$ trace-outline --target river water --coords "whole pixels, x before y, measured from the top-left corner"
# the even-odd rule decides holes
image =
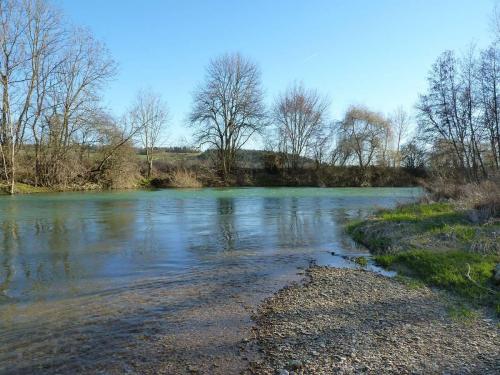
[[[238,373],[258,354],[244,348],[246,339],[251,338],[251,313],[259,301],[291,281],[300,279],[301,270],[311,262],[342,267],[357,267],[344,256],[368,255],[366,250],[355,245],[342,229],[347,220],[364,217],[376,209],[414,200],[421,193],[418,188],[240,188],[234,189],[166,190],[98,193],[66,193],[0,197],[0,373],[26,374],[83,373],[157,373],[174,374],[198,371],[205,373]]]

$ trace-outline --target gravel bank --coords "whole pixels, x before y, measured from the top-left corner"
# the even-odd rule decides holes
[[[255,317],[256,324],[255,333],[263,352],[263,360],[252,364],[252,372],[260,374],[347,374],[360,373],[383,374],[435,373],[458,374],[500,374],[500,346],[499,327],[497,322],[483,317],[465,321],[450,318],[449,303],[443,295],[426,288],[411,288],[395,280],[363,270],[338,269],[312,266],[307,273],[308,280],[302,285],[295,284],[280,291],[261,305]]]

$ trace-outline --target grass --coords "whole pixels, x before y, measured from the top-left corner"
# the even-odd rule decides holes
[[[425,285],[422,281],[406,276],[399,274],[395,276],[395,279],[404,284],[411,289],[419,289],[424,287]]]
[[[202,154],[198,152],[196,153],[190,153],[162,152],[154,152],[154,162],[164,162],[176,164],[179,163],[194,162],[198,162],[198,156]],[[142,161],[146,161],[146,155],[137,154],[137,158]]]
[[[500,244],[498,238],[500,231],[500,220],[491,220],[484,223],[470,221],[470,211],[459,209],[449,203],[433,203],[431,204],[414,204],[399,207],[393,210],[387,210],[381,211],[371,219],[363,221],[354,221],[347,226],[347,231],[356,241],[365,245],[376,254],[384,254],[390,252],[397,252],[415,249],[442,251],[457,250],[469,251],[470,249],[483,253],[500,253]]]
[[[467,305],[476,306],[490,306],[500,317],[500,290],[493,280],[494,267],[500,262],[500,245],[497,240],[500,233],[500,220],[493,218],[483,223],[475,222],[469,219],[468,212],[450,203],[434,203],[430,204],[414,204],[402,206],[392,210],[381,211],[368,220],[351,222],[346,228],[354,240],[367,246],[375,255],[374,259],[379,265],[398,272],[398,279],[411,287],[418,287],[424,285],[444,289]],[[456,316],[468,315],[457,307],[451,315]],[[471,280],[467,277],[469,266]]]
[[[368,261],[366,257],[361,256],[359,257],[354,258],[354,262],[360,266],[362,267],[366,267],[368,265]]]
[[[445,224],[444,226],[431,229],[431,233],[437,235],[441,235],[439,234],[445,235],[449,237],[453,237],[460,241],[465,242],[469,242],[473,241],[478,231],[473,227],[469,225],[458,224],[454,225]]]
[[[401,206],[393,210],[380,211],[380,218],[386,221],[402,221],[421,222],[430,218],[436,218],[455,213],[455,211],[452,205],[448,203],[434,203],[430,204],[414,204]]]
[[[479,314],[474,310],[464,305],[460,304],[458,305],[453,305],[449,307],[448,312],[451,318],[456,321],[459,321],[467,323],[475,321],[479,316]]]
[[[171,173],[170,179],[170,186],[178,188],[201,188],[202,186],[201,182],[197,178],[196,174],[190,171],[183,169],[179,169]]]
[[[54,190],[44,187],[36,187],[31,185],[18,182],[16,182],[15,187],[16,194],[25,194],[42,193],[53,192]],[[10,185],[4,184],[0,184],[0,194],[5,195],[9,194],[10,190]]]
[[[467,219],[465,213],[457,211],[450,203],[433,203],[431,204],[417,204],[402,206],[392,211],[382,211],[379,216],[379,219],[385,222],[403,222],[410,223],[417,229],[423,231],[434,230],[451,225],[458,225],[466,223]]]
[[[375,257],[375,261],[381,266],[398,271],[402,275],[412,277],[428,285],[445,289],[476,304],[490,304],[495,302],[499,297],[497,290],[495,294],[489,291],[495,289],[492,276],[496,264],[500,261],[500,257],[495,255],[484,255],[460,251],[438,252],[416,250],[395,254],[380,255]],[[474,284],[467,276],[468,266],[470,266],[470,276],[478,285]]]

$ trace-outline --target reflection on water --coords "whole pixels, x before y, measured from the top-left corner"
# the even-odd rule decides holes
[[[340,257],[331,257],[330,252],[347,255],[365,253],[364,249],[357,248],[343,232],[343,223],[350,218],[362,217],[377,207],[385,207],[416,198],[420,191],[414,189],[301,189],[282,188],[278,189],[236,189],[168,190],[148,192],[102,193],[77,193],[7,197],[0,198],[0,372],[37,372],[42,373],[107,370],[148,372],[148,368],[162,365],[166,374],[180,371],[166,357],[194,361],[193,356],[204,363],[222,361],[217,368],[223,374],[225,365],[233,369],[239,364],[232,347],[249,324],[249,310],[254,302],[282,285],[310,260],[342,266],[355,266]]]

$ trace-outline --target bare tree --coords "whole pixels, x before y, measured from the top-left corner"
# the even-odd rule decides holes
[[[419,145],[417,139],[414,138],[409,141],[401,146],[400,152],[401,158],[400,160],[403,166],[410,169],[423,168],[425,164],[425,151]]]
[[[68,162],[71,163],[71,154],[76,146],[82,150],[86,147],[85,142],[89,131],[99,131],[99,124],[95,122],[96,118],[102,119],[99,92],[103,84],[109,80],[116,72],[116,66],[105,47],[100,43],[86,30],[76,29],[64,40],[65,45],[61,53],[61,60],[53,76],[51,85],[47,88],[46,99],[46,108],[44,112],[45,121],[41,121],[38,131],[38,142],[43,149],[40,155],[36,154],[36,162],[40,165],[37,169],[37,178],[45,185],[63,184],[67,178]]]
[[[141,143],[146,153],[146,159],[148,167],[147,172],[147,177],[150,178],[152,173],[155,148],[159,146],[160,139],[166,129],[168,118],[168,111],[166,103],[162,99],[160,95],[150,91],[140,91],[137,95],[134,105],[130,113],[131,120],[136,126],[142,129],[138,132]]]
[[[363,107],[351,107],[347,112],[343,120],[340,125],[340,144],[345,153],[353,156],[359,167],[363,169],[372,164],[376,157],[384,148],[384,140],[390,125],[388,120],[380,114],[369,110]]]
[[[286,155],[288,166],[293,169],[297,169],[301,163],[301,158],[312,152],[317,159],[323,159],[326,143],[328,141],[327,130],[328,123],[327,112],[329,104],[327,99],[321,96],[317,91],[305,89],[302,84],[294,84],[286,92],[277,98],[273,109],[272,116],[275,126],[276,137],[279,151]]]
[[[386,127],[384,125],[381,140],[381,144],[380,149],[376,156],[377,156],[377,161],[379,166],[390,166],[394,158],[393,146],[394,138],[393,123],[388,119],[386,119]]]
[[[333,136],[333,127],[331,123],[329,123],[316,133],[311,142],[309,148],[309,152],[310,156],[314,159],[317,170],[323,163],[327,162],[328,156],[331,156],[331,152]]]
[[[496,1],[493,10],[493,12],[490,19],[490,28],[494,38],[494,43],[500,42],[500,10],[499,3],[500,2]]]
[[[480,103],[481,111],[480,119],[490,146],[492,163],[494,168],[500,170],[500,74],[500,53],[497,42],[495,43],[481,53],[478,66],[477,79],[479,81],[478,94]]]
[[[475,68],[475,62],[472,51],[459,60],[452,51],[445,51],[437,60],[430,72],[428,78],[429,86],[426,94],[420,96],[420,100],[417,106],[419,127],[423,135],[425,135],[431,144],[437,144],[436,141],[441,140],[450,145],[455,159],[455,163],[468,180],[477,180],[481,175],[486,175],[486,170],[482,159],[481,132],[478,120],[479,102],[474,88],[475,82],[474,76]]]
[[[217,165],[224,179],[228,178],[234,167],[237,153],[248,141],[252,136],[262,131],[266,125],[266,115],[263,100],[260,72],[256,65],[239,54],[227,54],[212,60],[207,67],[205,81],[194,93],[193,107],[189,117],[190,122],[196,129],[195,136],[198,143],[215,149]]]
[[[330,161],[331,165],[336,166],[345,166],[348,161],[352,158],[352,149],[347,142],[343,139],[343,125],[342,121],[336,121],[332,123],[331,144]]]
[[[38,95],[39,82],[50,56],[56,51],[59,31],[59,18],[57,12],[41,0],[2,0],[0,4],[0,81],[2,92],[2,98],[0,128],[0,150],[2,161],[4,177],[9,182],[11,195],[15,190],[17,162],[17,155],[24,141],[26,129],[40,118],[41,112],[37,110],[32,110],[36,95]]]
[[[403,140],[409,135],[410,118],[409,114],[405,111],[403,107],[398,107],[391,116],[390,120],[393,128],[395,145],[394,166],[399,167],[401,163],[401,147]]]
[[[139,123],[131,120],[130,116],[123,116],[122,121],[117,121],[106,113],[102,113],[96,117],[93,127],[96,135],[94,139],[95,144],[100,150],[98,157],[93,163],[93,168],[88,171],[88,179],[94,182],[98,182],[100,178],[111,173],[119,174],[119,168],[116,168],[116,164],[123,158],[123,150],[131,151],[134,138],[144,129],[144,123]]]
[[[18,154],[26,140],[34,145],[34,183],[49,185],[61,182],[63,172],[74,171],[74,160],[68,160],[68,153],[73,150],[75,145],[81,145],[92,125],[93,114],[100,111],[98,93],[104,82],[115,73],[115,65],[105,49],[89,32],[68,27],[62,21],[58,10],[50,6],[48,2],[43,0],[6,0],[0,2],[0,81],[2,92],[2,98],[0,128],[0,149],[3,177],[9,182],[10,192],[14,193],[17,174]]]

